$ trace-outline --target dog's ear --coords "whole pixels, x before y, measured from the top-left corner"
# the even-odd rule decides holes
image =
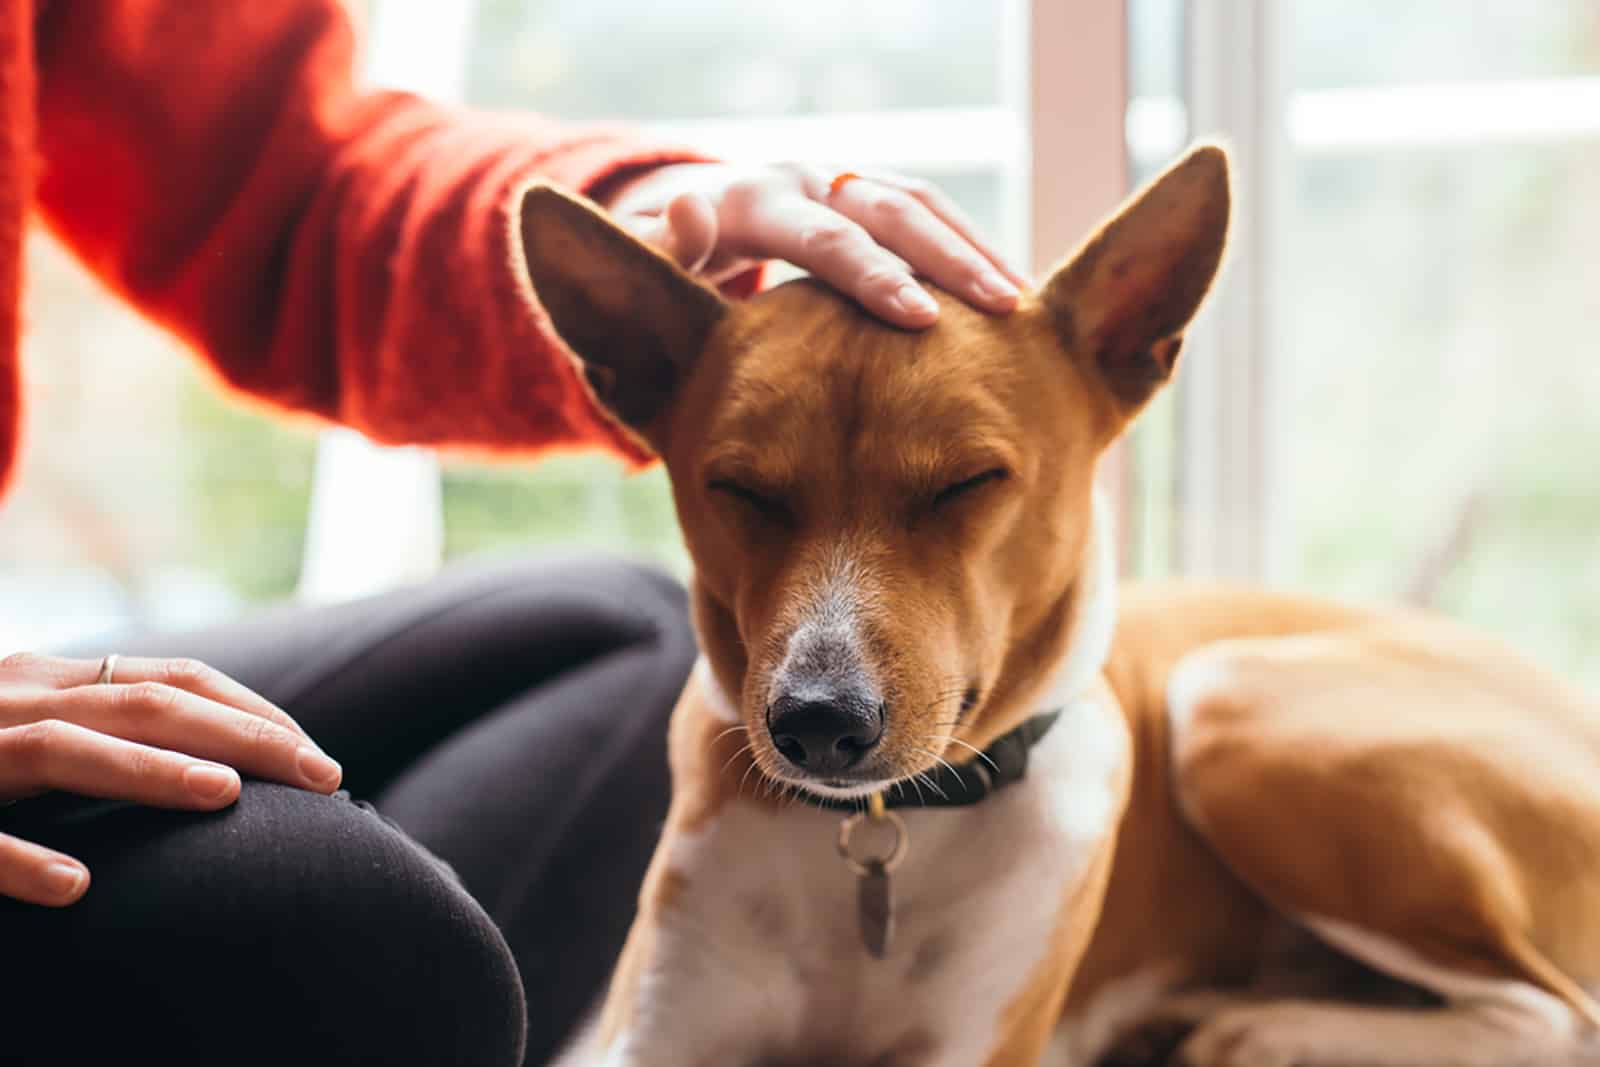
[[[1230,211],[1229,163],[1224,150],[1211,144],[1197,147],[1134,196],[1051,275],[1040,294],[1068,348],[1091,362],[1127,417],[1131,417],[1170,376],[1177,359],[1184,330],[1197,311],[1217,274],[1226,243]]]
[[[630,235],[590,202],[545,184],[528,190],[521,207],[520,229],[524,259],[535,293],[561,338],[581,359],[586,378],[599,401],[649,443],[652,428],[706,344],[709,334],[729,306],[717,293],[690,276],[669,259]]]

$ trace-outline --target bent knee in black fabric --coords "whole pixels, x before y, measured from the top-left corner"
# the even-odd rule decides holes
[[[223,812],[199,815],[55,797],[16,806],[0,828],[78,856],[89,864],[94,880],[86,897],[72,908],[53,910],[0,901],[0,941],[8,946],[0,973],[0,1002],[7,1016],[4,1061],[28,1064],[157,1060],[168,1062],[514,1065],[521,1062],[526,1013],[515,964],[498,930],[448,869],[363,804],[250,781],[236,804]]]

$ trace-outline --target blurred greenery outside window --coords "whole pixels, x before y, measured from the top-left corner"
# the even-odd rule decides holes
[[[1281,268],[1273,352],[1281,367],[1278,429],[1283,453],[1281,579],[1292,584],[1362,598],[1397,598],[1440,609],[1506,638],[1600,690],[1600,280],[1600,6],[1586,0],[1497,0],[1463,6],[1444,0],[1404,4],[1297,0],[1286,6],[1282,29],[1289,97],[1305,103],[1289,113],[1293,147],[1282,216],[1270,222]],[[1380,105],[1398,139],[1345,151],[1309,126],[1334,126],[1332,108],[1313,109],[1328,89],[1347,89]],[[1412,140],[1405,125],[1436,122],[1438,136]],[[1457,83],[1454,101],[1427,90],[1428,83]]]
[[[1444,611],[1502,637],[1600,691],[1600,344],[1600,208],[1593,177],[1600,165],[1600,6],[1585,0],[1487,0],[1481,3],[1290,0],[1270,7],[1285,114],[1279,196],[1239,207],[1259,211],[1274,270],[1256,295],[1268,302],[1272,469],[1270,543],[1261,576],[1274,584],[1363,600],[1403,601]],[[1174,390],[1148,412],[1136,437],[1135,571],[1181,570],[1180,533],[1205,517],[1184,511]],[[1184,77],[1182,0],[1132,0],[1131,65],[1134,105],[1180,91]],[[1148,176],[1169,154],[1134,154],[1136,178]]]

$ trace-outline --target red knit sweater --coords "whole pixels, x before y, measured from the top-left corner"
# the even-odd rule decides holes
[[[192,345],[233,387],[277,407],[348,424],[381,441],[508,449],[600,442],[642,458],[591,404],[571,361],[532,299],[513,224],[524,189],[540,177],[589,193],[630,168],[696,157],[680,150],[648,146],[616,131],[568,128],[543,119],[453,112],[404,94],[358,91],[352,83],[353,33],[339,0],[0,0],[0,494],[16,469],[23,412],[18,350],[21,237],[34,210],[114,290]]]

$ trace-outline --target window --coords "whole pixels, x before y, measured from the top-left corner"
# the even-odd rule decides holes
[[[1273,435],[1280,453],[1280,574],[1290,582],[1357,596],[1397,597],[1441,609],[1495,632],[1592,684],[1600,683],[1600,459],[1600,198],[1600,7],[1583,0],[1476,3],[1469,18],[1451,2],[1328,4],[1301,0],[1287,5],[1279,33],[1286,60],[1288,163],[1272,227],[1282,274],[1272,346],[1281,368]]]
[[[1245,0],[1235,4],[1169,4],[1151,14],[1145,38],[1155,55],[1176,29],[1178,61],[1153,68],[1155,80],[1180,72],[1177,102],[1146,101],[1144,113],[1158,131],[1163,115],[1234,139],[1244,187],[1227,281],[1204,316],[1169,407],[1155,413],[1139,444],[1141,558],[1148,569],[1238,575],[1351,598],[1410,601],[1466,619],[1592,685],[1600,682],[1600,497],[1600,349],[1593,336],[1600,291],[1600,213],[1591,178],[1600,159],[1600,9],[1579,0],[1461,5]],[[1141,21],[1133,20],[1137,72]]]

